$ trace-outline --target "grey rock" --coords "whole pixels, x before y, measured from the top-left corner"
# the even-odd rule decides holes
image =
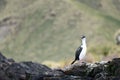
[[[8,59],[0,53],[0,80],[120,80],[120,58],[115,58],[111,61],[105,62],[101,61],[103,62],[93,63],[84,63],[86,62],[79,64],[81,63],[75,63],[77,64],[70,65],[62,69],[52,69],[44,65],[33,62],[19,62],[19,63],[14,61],[13,59]]]

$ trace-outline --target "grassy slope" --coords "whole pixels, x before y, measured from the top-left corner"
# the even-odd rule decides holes
[[[11,57],[19,61],[24,60],[31,60],[39,62],[46,60],[57,60],[55,61],[73,59],[75,49],[79,46],[80,42],[79,37],[83,34],[87,35],[89,49],[91,50],[88,51],[95,51],[93,50],[90,48],[96,46],[103,46],[101,44],[106,44],[104,45],[105,47],[107,43],[108,45],[114,44],[114,40],[113,39],[115,31],[119,29],[120,23],[120,14],[119,16],[120,11],[116,7],[116,3],[111,0],[107,1],[103,0],[92,0],[92,2],[86,2],[90,0],[86,0],[75,0],[77,1],[71,0],[45,0],[47,1],[41,0],[34,0],[36,1],[31,0],[27,1],[23,0],[18,1],[16,0],[10,0],[12,1],[7,0],[7,4],[6,6],[0,15],[1,19],[7,16],[18,16],[22,17],[20,22],[18,23],[22,23],[18,26],[19,30],[15,33],[13,34],[8,36],[5,40],[4,44],[2,43],[0,44],[5,45],[1,47],[1,50],[6,56]],[[98,4],[101,3],[102,7],[99,8]],[[94,6],[92,5],[97,4]]]

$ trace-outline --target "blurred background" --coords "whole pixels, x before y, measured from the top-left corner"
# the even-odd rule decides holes
[[[31,61],[45,64],[51,67],[62,67],[66,65],[69,65],[74,58],[75,52],[78,47],[81,43],[80,36],[82,35],[86,35],[87,39],[87,48],[88,46],[87,54],[85,60],[85,61],[90,62],[105,61],[110,60],[115,57],[119,57],[120,55],[120,49],[119,45],[120,41],[120,0],[0,0],[0,50],[3,54],[9,58],[13,58],[17,61]]]

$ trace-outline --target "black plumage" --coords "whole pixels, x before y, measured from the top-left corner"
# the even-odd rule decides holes
[[[70,64],[72,64],[77,60],[79,60],[79,56],[83,48],[81,46],[76,50],[75,54],[75,58],[73,62]]]
[[[70,64],[72,64],[77,60],[82,60],[85,56],[87,48],[86,45],[86,39],[84,35],[80,37],[82,38],[81,39],[82,43],[80,47],[79,46],[75,53],[75,58],[73,62]]]

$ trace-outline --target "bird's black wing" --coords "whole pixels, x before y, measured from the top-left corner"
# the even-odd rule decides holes
[[[83,48],[80,46],[76,51],[75,56],[75,60],[79,60],[79,56]]]
[[[83,48],[81,46],[76,50],[75,54],[75,58],[73,62],[70,64],[72,64],[77,60],[79,60],[79,56]]]

